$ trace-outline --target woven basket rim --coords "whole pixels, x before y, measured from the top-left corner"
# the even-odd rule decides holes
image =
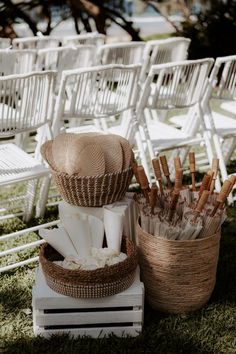
[[[67,277],[65,276],[76,278],[80,276],[83,278],[86,278],[86,276],[96,279],[95,283],[104,282],[102,276],[104,273],[104,268],[106,271],[105,277],[114,272],[114,275],[119,273],[119,271],[124,274],[124,269],[131,270],[131,268],[137,269],[136,268],[138,261],[137,248],[135,244],[129,239],[125,236],[122,237],[122,243],[125,242],[125,246],[128,244],[130,252],[126,259],[120,262],[113,265],[108,266],[92,270],[72,269],[68,269],[64,268],[57,264],[53,263],[53,261],[45,257],[45,251],[50,247],[57,253],[59,257],[63,259],[63,257],[51,246],[47,243],[43,244],[40,250],[39,257],[40,262],[42,265],[44,272],[44,267],[51,267],[51,270],[55,271],[55,277],[59,276],[62,278]],[[86,283],[85,281],[81,280],[82,283]],[[92,281],[86,282],[92,284]]]
[[[187,240],[173,240],[167,239],[153,235],[150,234],[140,227],[139,221],[137,221],[137,226],[142,232],[146,236],[150,238],[150,236],[154,236],[152,237],[155,238],[164,242],[171,244],[171,243],[174,244],[178,243],[179,244],[187,244],[199,242],[207,241],[215,237],[220,235],[221,233],[221,229],[218,230],[215,234],[205,237],[197,239]]]
[[[55,174],[62,177],[66,177],[68,179],[95,179],[102,178],[105,176],[110,177],[115,176],[119,174],[123,174],[127,173],[132,170],[132,167],[130,167],[124,170],[122,170],[115,172],[102,174],[98,175],[88,176],[79,176],[76,174],[70,175],[64,172],[61,172],[54,169],[50,166],[51,171]]]

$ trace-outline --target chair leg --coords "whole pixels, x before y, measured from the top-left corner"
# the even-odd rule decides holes
[[[38,182],[38,179],[32,179],[34,180],[30,180],[27,184],[27,190],[26,197],[25,208],[23,216],[23,220],[26,222],[27,222],[31,219],[33,214],[33,210],[36,194]]]
[[[234,137],[226,139],[223,143],[223,145],[222,147],[223,153],[225,164],[229,163],[231,157],[233,153],[236,148],[236,138]]]
[[[43,217],[45,213],[46,205],[48,199],[49,189],[50,189],[51,177],[49,176],[42,178],[42,181],[39,192],[38,200],[36,204],[36,218]]]

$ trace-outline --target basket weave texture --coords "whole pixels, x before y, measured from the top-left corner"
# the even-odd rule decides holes
[[[146,232],[137,224],[138,244],[138,253],[141,272],[141,276],[145,286],[146,297],[151,307],[160,311],[170,313],[184,313],[193,311],[198,309],[205,305],[209,299],[211,295],[215,285],[220,242],[220,232],[209,237],[200,239],[183,241],[179,240],[167,240],[152,235]]]
[[[123,261],[119,263],[94,270],[82,270],[78,269],[74,270],[66,269],[52,262],[56,261],[64,259],[60,254],[47,243],[42,246],[40,251],[39,258],[47,284],[53,290],[64,295],[79,298],[98,298],[112,295],[121,292],[130,287],[134,280],[135,276],[135,272],[137,265],[137,250],[133,242],[126,237],[122,237],[121,251],[127,254],[127,258]]]
[[[93,207],[91,206],[98,207],[106,204],[110,204],[122,199],[127,191],[133,175],[132,168],[128,168],[128,169],[113,173],[100,175],[101,176],[86,176],[82,177],[75,175],[70,176],[66,173],[62,173],[52,170],[52,174],[61,195],[64,200],[70,204],[78,206]]]

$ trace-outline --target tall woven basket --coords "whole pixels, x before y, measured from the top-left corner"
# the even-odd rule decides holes
[[[205,305],[209,299],[215,286],[220,240],[220,232],[209,237],[200,239],[183,241],[179,240],[168,240],[156,237],[146,232],[137,224],[138,246],[138,253],[142,279],[145,285],[146,299],[153,308],[163,312],[172,313],[184,313],[193,311],[198,309]]]

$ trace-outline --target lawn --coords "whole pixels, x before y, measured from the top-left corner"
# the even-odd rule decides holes
[[[236,353],[236,309],[235,305],[236,295],[236,284],[235,280],[236,266],[236,211],[234,207],[228,207],[228,218],[223,227],[217,276],[216,286],[208,304],[201,310],[185,315],[168,315],[157,312],[151,309],[148,304],[145,304],[145,314],[143,332],[136,338],[118,338],[112,335],[105,339],[77,338],[70,338],[66,335],[61,337],[55,336],[48,340],[40,337],[34,337],[32,323],[31,293],[35,277],[35,264],[7,272],[1,276],[1,347],[0,353],[40,353],[122,353],[226,353]],[[24,227],[22,221],[13,221],[2,224],[2,233]],[[51,220],[57,217],[56,208],[51,208],[46,215],[46,220]],[[44,220],[33,220],[32,224],[41,222]],[[26,251],[32,254],[37,251]]]

